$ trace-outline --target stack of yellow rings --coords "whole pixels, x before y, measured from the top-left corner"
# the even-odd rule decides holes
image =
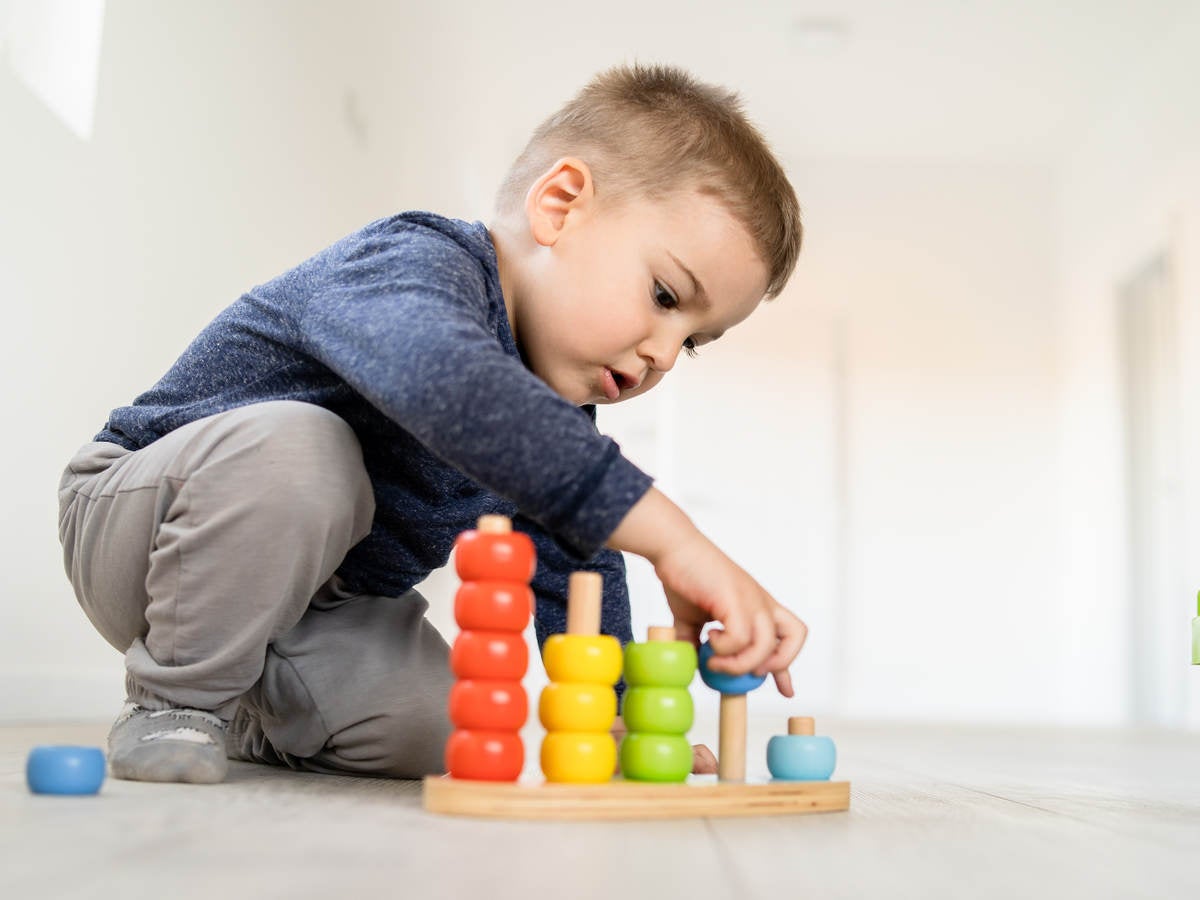
[[[622,651],[616,638],[599,634],[600,575],[582,571],[571,576],[567,634],[550,636],[543,646],[543,660],[550,682],[540,695],[539,719],[548,732],[541,747],[540,764],[547,781],[562,783],[604,783],[612,778],[616,764],[616,745],[610,731],[616,715],[616,696],[613,686],[621,675]]]

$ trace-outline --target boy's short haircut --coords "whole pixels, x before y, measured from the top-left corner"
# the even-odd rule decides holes
[[[593,78],[574,98],[539,126],[510,170],[497,196],[497,210],[502,216],[518,212],[533,181],[561,157],[578,156],[590,166],[597,196],[614,203],[634,197],[658,201],[688,190],[714,197],[746,228],[770,274],[766,295],[772,299],[782,291],[796,264],[802,241],[800,208],[792,186],[760,132],[746,119],[737,93],[698,81],[682,70],[667,66],[634,66],[614,67]]]

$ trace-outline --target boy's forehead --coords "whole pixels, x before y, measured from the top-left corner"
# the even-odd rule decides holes
[[[632,229],[631,236],[648,256],[680,271],[684,283],[675,285],[676,290],[695,286],[697,297],[706,308],[712,298],[746,295],[760,299],[766,288],[767,274],[755,244],[748,230],[717,197],[697,191],[681,191],[659,198],[641,196],[620,205],[619,227]]]
[[[730,266],[741,268],[760,261],[756,246],[748,230],[715,198],[699,196],[689,198],[688,205],[675,207],[666,218],[657,236],[663,251],[691,277],[706,282],[722,275],[722,270]]]
[[[728,208],[722,201],[711,195],[693,193],[681,196],[679,203],[674,205],[672,210],[673,236],[680,240],[723,245],[736,245],[744,249],[753,248],[754,242],[749,230]]]

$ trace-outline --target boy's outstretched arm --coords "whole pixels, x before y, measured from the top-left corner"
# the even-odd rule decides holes
[[[736,673],[772,674],[780,693],[790,698],[793,693],[788,667],[800,651],[807,636],[807,627],[797,616],[776,601],[759,583],[705,537],[678,506],[652,486],[627,514],[607,541],[609,547],[635,553],[651,562],[664,588],[679,639],[698,643],[701,629],[708,621],[717,620],[723,627],[710,633],[709,640],[715,654],[709,665],[715,670]]]

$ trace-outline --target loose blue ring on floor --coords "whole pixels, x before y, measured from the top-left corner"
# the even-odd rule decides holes
[[[26,772],[27,784],[32,792],[38,794],[73,795],[97,794],[105,778],[106,763],[104,754],[100,748],[76,746],[39,746],[32,749],[27,757]]]

